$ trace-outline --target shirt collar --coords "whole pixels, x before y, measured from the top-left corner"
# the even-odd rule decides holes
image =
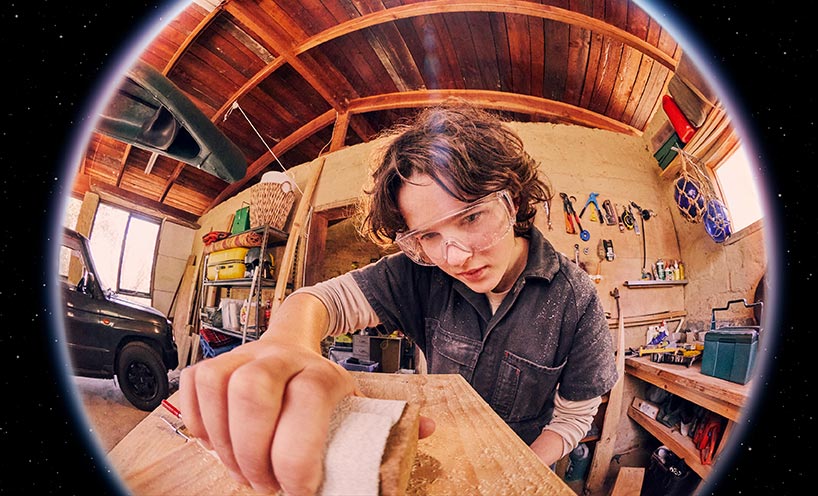
[[[545,238],[540,230],[533,225],[530,232],[529,243],[528,260],[520,278],[526,278],[530,277],[541,278],[551,281],[554,276],[559,270],[559,262],[557,253],[552,244]]]

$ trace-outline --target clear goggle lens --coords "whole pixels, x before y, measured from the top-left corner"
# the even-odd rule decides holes
[[[514,224],[514,217],[510,194],[505,190],[488,195],[459,210],[446,215],[440,219],[398,236],[395,241],[401,250],[415,262],[421,265],[437,265],[446,260],[446,252],[449,246],[456,246],[461,250],[472,253],[483,251],[492,247],[510,231]]]

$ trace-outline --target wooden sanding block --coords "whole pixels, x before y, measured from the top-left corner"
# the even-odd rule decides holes
[[[419,427],[419,405],[407,403],[400,419],[392,428],[388,437],[380,469],[380,496],[401,496],[405,494],[416,455],[417,450]]]
[[[195,496],[217,494],[227,496],[258,496],[253,489],[233,480],[215,454],[204,448],[193,439],[142,467],[132,467],[120,474],[131,495],[136,496],[146,496],[174,494]],[[378,488],[373,490],[354,487],[358,472],[371,472],[378,467],[362,466],[363,457],[350,456],[349,451],[340,454],[345,463],[325,467],[325,483],[319,495],[330,496],[337,494],[338,477],[344,479],[343,493],[359,496],[402,496],[406,494],[417,451],[420,407],[416,404],[406,403],[399,418],[392,426],[387,435],[380,460]],[[345,421],[339,423],[339,429],[344,429]],[[365,399],[369,404],[378,400]],[[364,438],[361,444],[369,444]],[[328,452],[333,443],[329,441]]]

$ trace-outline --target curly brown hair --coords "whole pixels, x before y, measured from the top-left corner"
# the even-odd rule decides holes
[[[517,209],[515,228],[516,236],[527,236],[533,224],[537,203],[549,201],[553,194],[547,177],[538,175],[538,165],[525,150],[521,139],[500,116],[462,102],[423,109],[412,121],[400,123],[380,134],[385,143],[376,150],[371,174],[372,186],[365,190],[366,196],[361,203],[361,233],[379,245],[388,245],[407,227],[397,204],[397,191],[416,174],[426,174],[455,199],[465,202],[469,202],[503,189],[508,190]]]

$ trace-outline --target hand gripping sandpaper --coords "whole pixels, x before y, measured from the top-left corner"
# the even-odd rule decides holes
[[[406,492],[417,449],[420,406],[403,401],[350,396],[344,399],[336,408],[330,421],[328,438],[323,460],[324,480],[317,494],[321,496],[403,496]],[[134,464],[119,473],[132,496],[186,495],[195,496],[199,495],[250,496],[259,494],[250,487],[239,483],[232,479],[214,451],[206,450],[195,438],[145,465]],[[157,419],[155,428],[164,432],[168,427]]]

